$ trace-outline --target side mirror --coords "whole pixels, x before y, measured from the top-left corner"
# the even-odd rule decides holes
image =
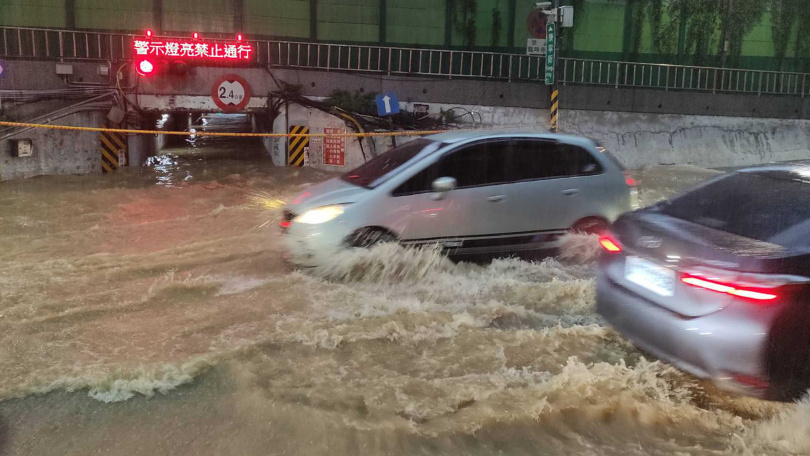
[[[457,180],[452,177],[442,177],[433,181],[432,186],[433,193],[432,198],[435,200],[440,200],[444,198],[447,193],[455,189],[457,185]]]

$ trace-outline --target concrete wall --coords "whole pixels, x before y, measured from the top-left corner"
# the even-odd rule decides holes
[[[35,156],[22,158],[11,156],[11,140],[0,141],[0,181],[33,177],[39,175],[101,173],[99,133],[50,130],[28,130],[12,139],[32,139]],[[91,111],[78,113],[55,122],[60,125],[103,126],[106,112]]]
[[[600,142],[620,159],[626,167],[635,168],[648,165],[669,164],[688,164],[706,167],[744,166],[779,161],[810,159],[810,120],[758,119],[733,117],[694,116],[594,111],[562,111],[561,116],[561,127],[564,132],[589,137]]]
[[[796,96],[782,96],[747,94],[727,94],[704,92],[673,91],[618,88],[611,86],[590,86],[571,85],[562,87],[560,94],[561,110],[585,110],[689,115],[797,119],[810,119],[810,99]]]

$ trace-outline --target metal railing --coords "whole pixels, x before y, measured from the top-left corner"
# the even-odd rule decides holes
[[[672,65],[561,58],[558,76],[562,84],[579,84],[671,90],[681,90],[711,92],[806,96],[810,87],[810,75],[803,73],[781,72],[754,70]]]
[[[537,80],[543,77],[543,61],[542,57],[503,53],[373,46],[265,40],[249,40],[253,46],[257,64],[281,67],[318,69],[327,70],[448,77],[467,77],[512,80]],[[106,60],[113,61],[129,59],[132,42],[137,35],[14,27],[0,27],[0,56],[24,58],[82,60]]]
[[[270,65],[294,68],[312,68],[326,70],[341,70],[387,74],[398,74],[455,78],[466,77],[487,79],[516,80],[538,80],[543,78],[543,61],[542,57],[514,54],[470,51],[353,45],[322,43],[309,43],[284,41],[266,42],[268,47],[266,54],[270,55]]]
[[[251,40],[257,64],[278,67],[359,72],[392,75],[408,75],[453,78],[471,78],[513,81],[539,81],[544,79],[544,57],[516,54],[440,49],[428,49],[268,40]],[[671,90],[804,96],[810,91],[809,74],[752,70],[561,58],[557,72],[558,81],[564,84],[579,84]],[[18,27],[0,27],[0,56],[10,58],[121,61],[131,59],[132,42],[137,35]]]

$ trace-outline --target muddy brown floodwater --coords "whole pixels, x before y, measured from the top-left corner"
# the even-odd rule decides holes
[[[810,403],[778,404],[728,396],[657,361],[647,360],[594,313],[593,238],[567,238],[562,257],[532,263],[509,258],[482,265],[452,263],[431,250],[409,251],[390,246],[339,256],[322,268],[298,272],[284,260],[276,226],[282,203],[308,186],[331,176],[319,171],[275,168],[247,145],[220,144],[206,150],[176,150],[152,160],[152,166],[108,176],[59,176],[0,183],[0,453],[11,455],[154,455],[159,454],[232,455],[573,454],[579,455],[762,454],[807,454],[810,450]],[[714,174],[697,168],[671,167],[638,171],[649,203]]]

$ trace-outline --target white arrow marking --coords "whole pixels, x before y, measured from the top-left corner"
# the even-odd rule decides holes
[[[391,106],[390,103],[391,98],[390,97],[386,95],[383,99],[385,107],[385,112],[388,113],[392,112]]]

